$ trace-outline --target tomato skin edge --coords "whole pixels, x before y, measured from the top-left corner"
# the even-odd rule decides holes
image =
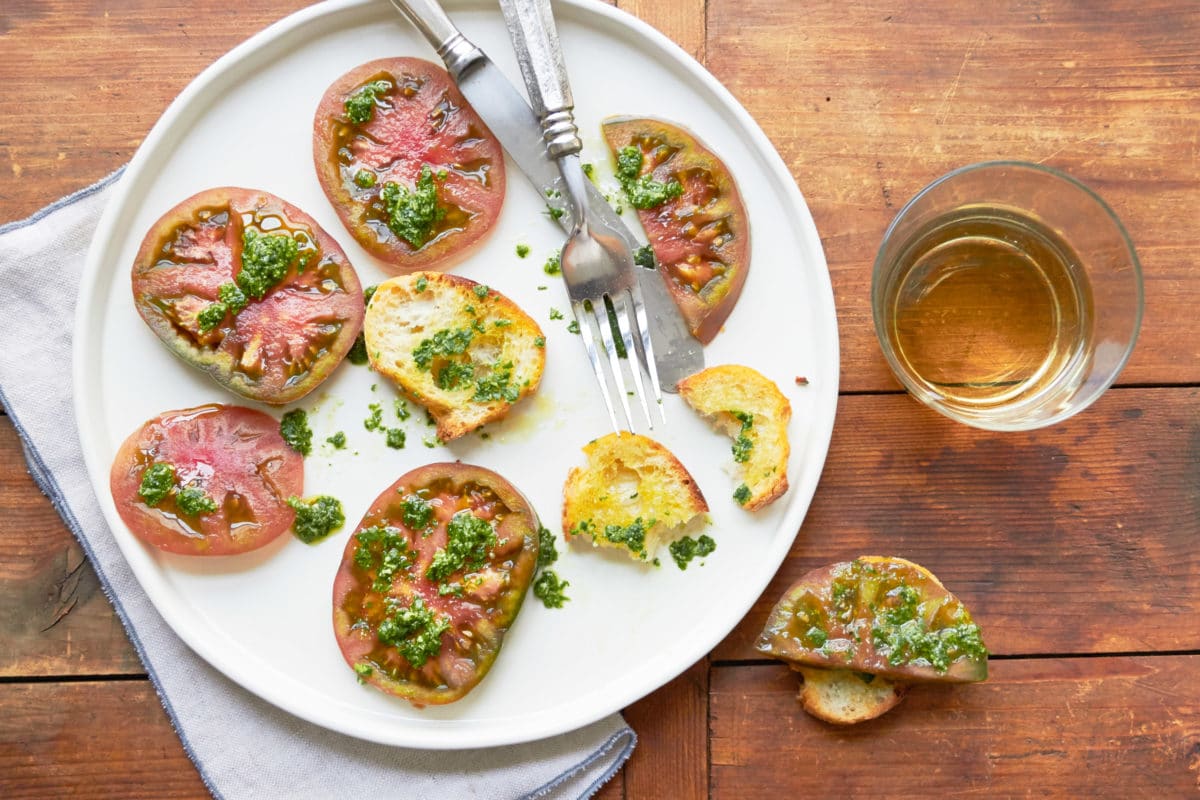
[[[169,351],[186,364],[202,371],[221,386],[239,396],[271,405],[283,405],[303,398],[327,379],[350,351],[362,327],[365,310],[360,279],[341,247],[311,216],[285,200],[265,191],[231,186],[222,186],[203,190],[181,201],[159,217],[147,232],[133,261],[131,287],[134,305],[142,319]],[[157,245],[183,222],[190,220],[198,209],[226,205],[231,209],[240,207],[240,213],[275,207],[290,221],[309,228],[323,255],[334,257],[339,265],[339,276],[350,302],[359,301],[352,317],[344,322],[329,353],[316,362],[305,378],[275,391],[265,384],[257,384],[232,370],[221,354],[201,348],[183,334],[139,292],[139,276],[152,267],[151,259]],[[233,254],[235,263],[240,264],[240,255],[236,250]]]
[[[425,687],[411,681],[397,680],[376,670],[359,680],[388,694],[401,698],[418,708],[428,705],[443,705],[457,701],[469,693],[486,677],[502,648],[504,637],[517,619],[536,571],[539,519],[528,499],[502,476],[485,468],[460,462],[439,462],[418,467],[404,474],[379,494],[349,537],[333,585],[333,629],[340,651],[352,670],[356,665],[363,645],[372,643],[377,633],[368,627],[364,634],[353,629],[358,622],[342,607],[347,596],[359,587],[352,566],[357,534],[398,496],[399,490],[406,487],[414,491],[449,476],[458,487],[474,482],[491,489],[511,512],[526,520],[525,540],[517,558],[523,562],[511,572],[528,571],[524,579],[504,592],[504,607],[501,613],[487,618],[499,632],[495,643],[476,664],[470,680],[457,687],[442,686],[437,688]],[[442,647],[447,647],[444,634]]]

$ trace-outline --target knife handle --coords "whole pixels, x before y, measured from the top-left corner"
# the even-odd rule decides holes
[[[582,146],[572,112],[574,105],[551,6],[550,0],[499,0],[533,108],[541,124],[548,154],[554,159],[581,152]]]
[[[436,0],[391,0],[392,5],[425,37],[445,63],[452,78],[457,82],[470,66],[484,57],[483,53],[457,29]]]

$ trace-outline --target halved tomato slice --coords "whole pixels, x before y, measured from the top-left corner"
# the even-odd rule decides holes
[[[928,570],[904,559],[863,556],[851,562],[838,563],[809,572],[786,593],[773,610],[755,646],[760,652],[793,664],[853,670],[904,682],[927,681],[968,682],[987,678],[987,650],[969,612]]]
[[[736,303],[748,274],[750,253],[750,226],[740,195],[727,166],[692,134],[673,124],[649,118],[613,118],[602,123],[603,135],[618,161],[618,178],[624,165],[637,168],[636,161],[619,160],[623,149],[632,147],[642,157],[638,175],[674,190],[657,193],[663,201],[649,207],[638,207],[638,215],[657,259],[659,270],[694,336],[705,345],[716,336]],[[652,192],[646,202],[656,202]]]
[[[321,186],[347,229],[366,250],[392,266],[397,273],[452,266],[483,241],[499,217],[505,191],[505,168],[502,148],[442,68],[418,58],[390,58],[365,63],[339,78],[325,93],[315,115],[313,144],[315,167]]]
[[[192,555],[226,555],[246,552],[266,545],[291,527],[295,514],[286,502],[288,497],[303,495],[303,457],[288,447],[280,435],[278,421],[266,413],[242,407],[213,404],[167,413],[151,419],[124,441],[110,469],[110,489],[120,516],[136,537],[164,551]]]
[[[237,394],[266,403],[283,404],[299,399],[319,385],[348,353],[363,325],[364,305],[360,280],[339,246],[309,215],[267,192],[230,187],[207,189],[178,204],[155,223],[144,239],[132,269],[132,290],[137,311],[173,353]]]
[[[457,701],[481,681],[497,656],[505,634],[516,618],[537,566],[539,521],[532,507],[508,481],[488,469],[459,463],[433,463],[405,474],[378,497],[349,540],[333,587],[333,627],[344,657],[362,681],[421,706]]]

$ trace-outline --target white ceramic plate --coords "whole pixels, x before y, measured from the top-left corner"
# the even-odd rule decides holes
[[[431,461],[462,459],[505,474],[530,498],[551,530],[560,531],[562,483],[585,443],[609,428],[582,346],[548,310],[568,308],[563,287],[541,267],[563,235],[542,213],[542,199],[510,162],[507,201],[496,229],[480,252],[454,270],[506,293],[538,320],[547,335],[547,367],[540,391],[482,438],[474,433],[448,446],[426,449],[421,439],[432,434],[419,411],[407,422],[408,448],[394,451],[362,426],[369,402],[382,401],[391,426],[393,387],[370,370],[346,364],[300,405],[308,409],[316,443],[343,429],[350,445],[343,452],[319,445],[306,462],[306,494],[335,494],[345,505],[349,525],[323,543],[310,547],[287,535],[262,551],[231,558],[187,558],[152,552],[131,535],[115,511],[108,489],[109,465],[124,437],[157,413],[212,402],[245,403],[173,357],[142,322],[132,304],[128,270],[149,225],[178,201],[209,186],[237,185],[271,191],[307,211],[341,243],[367,286],[388,276],[344,231],[316,181],[311,154],[311,116],[331,81],[365,60],[395,55],[437,56],[386,3],[351,0],[320,4],[283,20],[228,54],[198,77],[167,110],[133,160],[102,219],[90,252],[79,303],[75,356],[76,411],[91,479],[114,535],[144,589],[172,628],[199,654],[235,681],[285,710],[329,728],[376,742],[433,748],[465,748],[522,742],[574,729],[626,706],[670,680],[713,648],[751,607],[785,557],[806,513],[826,455],[837,399],[838,347],[832,291],[820,242],[809,212],[786,167],[752,119],[720,84],[670,41],[629,15],[588,0],[555,3],[588,159],[609,170],[598,123],[613,114],[650,115],[679,122],[699,135],[730,167],[744,196],[752,227],[752,267],[739,305],[706,353],[708,364],[746,363],[775,380],[792,402],[790,493],[755,516],[733,503],[729,440],[711,430],[673,394],[666,398],[667,423],[653,432],[692,472],[711,505],[715,554],[681,572],[665,552],[658,570],[609,552],[562,545],[557,572],[570,583],[568,605],[550,611],[530,596],[490,674],[463,701],[423,710],[359,684],[338,651],[331,625],[331,586],[348,535],[375,496],[405,471]],[[446,4],[457,25],[521,85],[501,16],[494,5],[465,0]],[[518,241],[533,247],[524,261],[513,253]]]

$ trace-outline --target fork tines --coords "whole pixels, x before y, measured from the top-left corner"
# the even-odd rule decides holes
[[[622,429],[617,419],[609,388],[609,380],[618,393],[624,413],[625,429],[632,431],[632,415],[628,398],[631,393],[638,397],[649,428],[653,430],[653,422],[642,377],[643,371],[649,376],[654,400],[660,419],[665,423],[660,383],[657,374],[647,318],[639,287],[634,283],[631,289],[623,289],[614,294],[606,294],[599,298],[572,302],[572,308],[593,370],[602,390],[602,396],[613,426],[619,435]],[[614,337],[609,315],[616,323],[622,346],[628,362],[635,388],[634,392],[628,391],[618,349],[618,342]],[[608,370],[596,346],[596,330],[607,356]]]

